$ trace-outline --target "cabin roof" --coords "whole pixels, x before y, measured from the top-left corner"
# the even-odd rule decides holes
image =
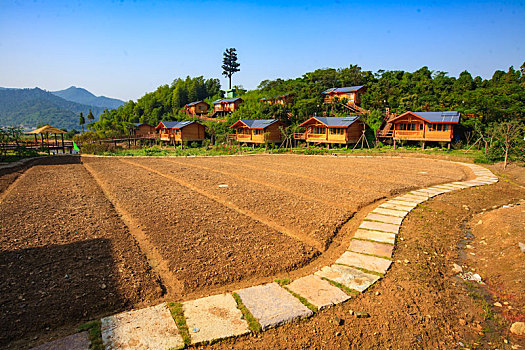
[[[161,123],[162,124],[168,129],[181,129],[193,123],[196,123],[193,121],[161,121],[157,127],[158,129]]]
[[[338,88],[331,88],[324,91],[321,93],[324,94],[337,93],[354,92],[358,91],[365,87],[366,86],[363,85],[359,86],[344,87]]]
[[[408,111],[391,120],[390,123],[408,114],[412,114],[417,116],[431,123],[455,123],[455,124],[459,123],[460,116],[460,112],[456,111],[431,112],[414,112]]]
[[[263,129],[279,121],[276,119],[267,119],[259,120],[243,119],[239,119],[238,121],[233,124],[233,125],[229,127],[232,128],[238,124],[240,122],[246,125],[248,128],[253,129]]]
[[[353,123],[359,119],[359,116],[336,117],[317,117],[317,116],[309,119],[299,126],[303,126],[307,124],[311,119],[315,119],[317,120],[328,127],[348,127],[353,124]]]
[[[131,123],[136,126],[138,126],[136,127],[143,125],[150,126],[152,126],[146,123]]]
[[[207,104],[206,102],[202,101],[194,101],[196,102],[192,102],[185,105],[185,107],[190,107],[198,104],[199,103],[203,103]]]
[[[211,103],[214,104],[218,104],[234,102],[238,100],[243,100],[240,98],[230,98],[226,99],[219,99]]]
[[[49,133],[58,134],[62,134],[66,133],[66,132],[62,130],[55,127],[51,126],[48,124],[45,125],[45,126],[38,128],[32,131],[28,132],[30,134]]]

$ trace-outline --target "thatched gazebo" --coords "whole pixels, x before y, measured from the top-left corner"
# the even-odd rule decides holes
[[[54,127],[48,124],[44,126],[36,129],[32,131],[28,132],[28,134],[34,134],[35,139],[35,143],[38,147],[38,139],[37,135],[40,134],[41,136],[41,147],[48,147],[48,153],[50,153],[50,149],[49,134],[54,134],[54,141],[53,148],[57,149],[62,149],[63,153],[65,153],[64,138],[63,134],[67,132]],[[60,146],[57,138],[57,134],[61,134],[61,146]],[[45,139],[46,141],[44,145]]]

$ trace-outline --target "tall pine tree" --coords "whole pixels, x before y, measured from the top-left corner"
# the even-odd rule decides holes
[[[240,71],[239,67],[240,63],[237,62],[237,58],[236,49],[234,48],[227,48],[223,54],[223,64],[222,66],[223,72],[222,74],[229,79],[229,89],[231,89],[231,78],[234,73]]]

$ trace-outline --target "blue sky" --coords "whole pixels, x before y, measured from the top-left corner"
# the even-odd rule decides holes
[[[0,87],[38,87],[49,90],[59,90],[73,85],[85,88],[96,94],[128,100],[137,98],[163,84],[170,84],[176,77],[199,76],[220,78],[224,89],[228,82],[221,74],[222,53],[226,47],[237,47],[241,71],[233,76],[233,83],[252,90],[264,79],[293,78],[318,68],[338,68],[356,64],[367,70],[376,71],[380,69],[413,71],[425,65],[435,71],[444,71],[455,77],[466,68],[473,75],[490,78],[495,70],[507,70],[512,64],[517,70],[525,60],[525,0],[504,2],[482,1],[405,1],[401,4],[384,1],[272,1],[95,1],[16,1],[0,0]]]

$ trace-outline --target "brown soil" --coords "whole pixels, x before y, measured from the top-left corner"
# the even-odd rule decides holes
[[[0,237],[1,257],[0,282],[2,322],[11,325],[0,342],[13,348],[24,347],[72,331],[79,323],[139,305],[152,305],[162,300],[181,300],[267,281],[279,275],[290,275],[331,262],[347,245],[358,220],[365,214],[355,211],[386,196],[417,187],[465,179],[472,175],[466,168],[441,161],[387,158],[305,157],[291,156],[271,156],[169,159],[129,158],[82,158],[82,165],[71,156],[69,164],[35,165],[16,179],[16,174],[5,180],[5,190],[0,196],[1,220]]]
[[[519,349],[525,347],[525,339],[510,335],[508,330],[509,322],[500,322],[505,316],[512,315],[512,319],[522,318],[523,308],[523,257],[517,253],[516,236],[523,233],[523,205],[491,211],[508,203],[516,202],[525,197],[525,189],[508,182],[503,181],[494,185],[457,191],[439,196],[421,205],[411,212],[403,224],[393,257],[395,262],[386,276],[365,293],[333,308],[322,311],[312,318],[270,330],[254,336],[226,340],[208,347],[215,349],[311,349],[339,349],[343,348],[362,349],[456,349],[460,348],[507,349]],[[452,270],[454,262],[461,263],[465,252],[465,237],[469,224],[479,222],[478,215],[485,212],[485,218],[479,228],[485,224],[496,232],[489,242],[487,231],[481,236],[474,231],[475,240],[470,244],[475,246],[476,255],[469,255],[465,264],[471,264],[488,281],[486,286],[463,281]],[[502,308],[492,306],[493,298],[490,293],[493,286],[493,276],[497,276],[500,300],[507,300],[513,308],[505,310],[502,318],[494,317],[493,313],[500,313]],[[496,253],[503,252],[508,260],[504,264],[490,263],[486,269],[484,260]],[[494,246],[484,257],[478,242],[483,236],[488,245],[482,248]],[[356,318],[350,315],[350,310],[369,312],[370,318]],[[508,210],[512,218],[501,217],[499,210]],[[505,172],[513,182],[520,177]],[[509,231],[512,238],[499,242]],[[514,171],[518,173],[525,172],[523,168]]]
[[[116,213],[97,185],[76,158],[67,158],[70,164],[37,165],[31,168],[5,192],[0,204],[1,221],[0,232],[0,309],[2,329],[0,333],[0,347],[18,348],[55,337],[59,334],[73,333],[78,324],[160,298],[162,291],[157,277],[152,273],[143,255]],[[66,158],[51,160],[65,162]]]

